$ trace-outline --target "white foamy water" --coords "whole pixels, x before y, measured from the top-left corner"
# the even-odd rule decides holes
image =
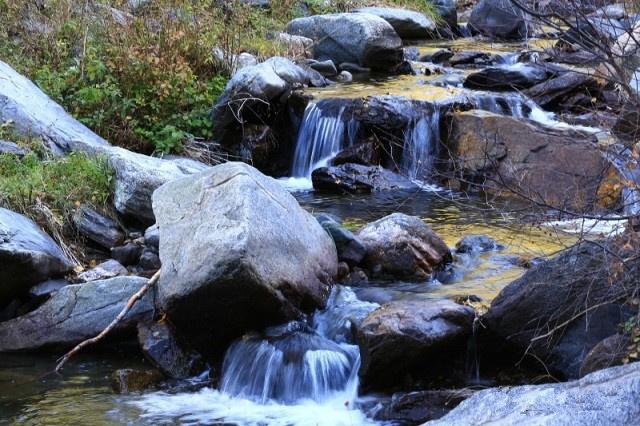
[[[367,418],[364,413],[349,406],[348,396],[338,393],[331,399],[319,403],[311,400],[301,401],[294,405],[287,405],[274,402],[259,403],[247,398],[233,397],[220,391],[206,388],[194,393],[169,394],[164,392],[158,392],[144,395],[132,404],[142,411],[141,418],[166,423],[169,419],[184,424],[209,424],[217,422],[235,423],[248,426],[292,426],[335,426],[374,425],[379,424]]]
[[[560,221],[552,221],[544,223],[545,226],[555,228],[567,233],[576,234],[598,235],[607,236],[613,236],[618,235],[624,232],[627,220],[617,220],[614,218],[607,220],[583,219],[576,219]]]
[[[309,191],[313,190],[313,186],[311,178],[301,177],[286,177],[278,179],[278,182],[286,189],[291,192],[302,192]]]

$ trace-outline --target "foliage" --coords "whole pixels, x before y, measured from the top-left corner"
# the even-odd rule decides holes
[[[88,158],[85,154],[73,153],[66,157],[49,159],[40,159],[36,153],[32,152],[21,158],[8,154],[0,154],[0,206],[29,215],[32,206],[38,203],[45,204],[58,218],[65,218],[81,203],[89,204],[97,208],[106,209],[109,202],[112,190],[112,171],[105,160]]]

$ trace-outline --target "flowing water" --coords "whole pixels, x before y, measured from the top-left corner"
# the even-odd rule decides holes
[[[518,207],[509,201],[498,201],[489,206],[482,201],[435,188],[405,193],[358,195],[318,195],[309,189],[312,170],[325,165],[341,150],[353,143],[359,124],[335,98],[355,99],[373,95],[396,96],[428,102],[434,106],[429,114],[414,114],[404,132],[404,146],[400,170],[413,180],[426,175],[437,152],[441,114],[439,106],[456,99],[464,99],[479,109],[538,121],[550,126],[568,126],[521,95],[516,93],[498,94],[462,89],[459,85],[435,84],[436,76],[421,75],[368,80],[313,91],[314,99],[307,108],[300,126],[289,178],[282,181],[285,186],[296,190],[295,195],[304,208],[313,213],[327,212],[338,216],[348,228],[355,230],[367,223],[394,212],[401,212],[422,217],[452,248],[461,237],[471,234],[487,234],[504,246],[503,250],[455,256],[452,269],[427,281],[370,282],[352,287],[335,286],[325,311],[317,312],[305,322],[293,322],[246,336],[233,344],[225,356],[218,389],[207,387],[187,391],[177,388],[134,395],[115,395],[109,389],[109,376],[115,368],[141,366],[142,358],[132,361],[130,349],[108,354],[86,354],[70,363],[63,377],[50,374],[55,357],[0,356],[0,423],[50,424],[209,424],[276,425],[359,425],[374,424],[361,407],[361,402],[375,397],[358,395],[359,350],[351,339],[351,322],[366,315],[383,303],[404,298],[429,300],[474,295],[489,303],[503,287],[525,271],[525,265],[569,246],[577,237],[552,227],[528,225],[517,215]],[[501,54],[506,66],[517,66],[514,52],[523,45],[482,43],[466,40],[420,45],[421,54],[452,46]],[[544,41],[530,41],[528,47],[539,47]],[[452,69],[452,74],[469,72]]]

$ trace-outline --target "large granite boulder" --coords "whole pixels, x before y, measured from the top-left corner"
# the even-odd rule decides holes
[[[446,263],[451,261],[451,253],[444,241],[425,223],[417,217],[407,215],[400,213],[395,213],[368,224],[356,234],[366,249],[365,264],[373,275],[379,277],[400,278],[424,280],[428,278],[432,272]]]
[[[365,387],[382,389],[405,384],[409,376],[409,383],[416,379],[435,376],[455,367],[454,358],[464,359],[467,338],[471,335],[475,314],[473,309],[447,300],[432,301],[418,300],[404,300],[389,303],[370,313],[361,324],[356,325],[356,337],[360,350],[362,359],[361,376]]]
[[[640,261],[632,255],[639,247],[639,242],[622,238],[614,241],[584,242],[563,252],[555,258],[535,266],[503,289],[493,302],[481,321],[487,330],[491,348],[501,353],[514,352],[517,358],[529,353],[545,364],[547,370],[561,377],[572,379],[578,377],[582,362],[590,351],[602,340],[616,333],[620,324],[624,323],[631,313],[624,303],[631,296],[640,270]],[[619,261],[628,257],[629,261]]]
[[[111,146],[108,142],[77,121],[29,80],[15,71],[7,64],[0,61],[0,99],[0,121],[11,121],[18,132],[42,139],[52,153],[56,155],[64,155],[74,151],[78,151],[108,159],[115,172],[115,190],[114,203],[116,208],[120,213],[134,217],[144,222],[152,222],[151,193],[163,183],[174,178],[181,177],[203,170],[206,166],[195,161],[165,160],[131,152],[121,148]]]
[[[234,157],[249,163],[261,170],[274,175],[288,170],[295,140],[295,132],[291,132],[291,117],[288,103],[292,90],[297,88],[326,86],[329,82],[318,72],[308,67],[297,65],[287,59],[280,57],[273,57],[262,63],[244,68],[235,74],[229,82],[213,109],[212,119],[215,126],[215,139]]]
[[[0,323],[0,352],[27,351],[50,349],[63,350],[98,334],[112,322],[124,307],[131,296],[146,284],[147,280],[139,277],[118,277],[112,279],[77,285],[69,285],[60,289],[46,302],[36,310],[11,320]],[[150,318],[154,309],[152,295],[148,293],[134,305],[132,309],[117,326],[116,333],[134,329],[139,320]]]
[[[336,64],[347,63],[355,63],[359,65],[381,71],[394,71],[403,61],[402,41],[392,26],[385,20],[375,15],[364,13],[342,13],[338,14],[318,15],[295,19],[288,24],[287,33],[304,36],[313,39],[316,43],[314,47],[314,57],[321,60],[330,59]]]
[[[577,381],[562,383],[493,388],[478,392],[468,399],[464,401],[447,415],[438,420],[427,423],[428,426],[447,425],[469,426],[483,424],[526,425],[625,425],[636,424],[640,414],[640,363],[633,363],[625,366],[615,367],[593,373]]]
[[[615,168],[599,148],[596,137],[592,134],[577,131],[556,129],[542,126],[534,122],[477,110],[449,114],[447,119],[445,141],[446,149],[442,150],[444,174],[458,180],[471,189],[478,189],[509,196],[516,196],[532,202],[552,207],[580,211],[591,211],[604,208],[615,209],[619,207],[621,198],[621,179]]]
[[[59,277],[72,270],[73,265],[57,244],[39,227],[31,220],[24,216],[6,209],[0,208],[0,307],[9,302],[16,297],[27,293],[32,286],[53,277]]]
[[[468,25],[471,30],[482,34],[488,37],[502,39],[524,39],[528,34],[528,30],[527,19],[524,13],[514,4],[509,0],[482,0],[474,6]]]
[[[422,13],[400,8],[374,7],[366,7],[355,10],[355,12],[375,15],[383,19],[389,23],[400,37],[404,39],[425,39],[434,37],[436,26],[434,22]]]
[[[166,184],[154,193],[154,208],[160,232],[160,257],[163,266],[158,288],[158,302],[178,331],[201,352],[208,355],[220,355],[232,340],[246,332],[300,317],[304,313],[324,305],[333,279],[337,272],[337,254],[333,241],[312,216],[301,208],[291,194],[275,180],[265,176],[249,165],[231,162],[217,166],[206,172]]]

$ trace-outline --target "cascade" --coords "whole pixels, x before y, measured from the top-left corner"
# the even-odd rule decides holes
[[[291,172],[291,177],[309,178],[313,170],[323,166],[342,149],[351,145],[358,128],[358,123],[354,120],[348,120],[344,117],[345,113],[345,106],[335,107],[330,100],[324,100],[317,103],[313,102],[309,103],[305,110],[298,134]]]
[[[436,106],[431,114],[413,119],[405,132],[402,163],[402,170],[407,177],[413,180],[420,179],[427,175],[430,171],[433,159],[437,153],[438,145],[440,134],[440,115],[439,108]]]

